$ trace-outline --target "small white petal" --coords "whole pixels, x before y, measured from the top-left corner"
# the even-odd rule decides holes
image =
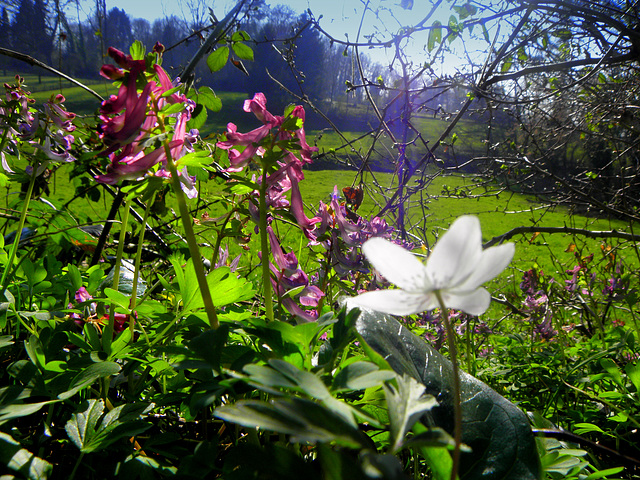
[[[437,242],[427,262],[427,273],[434,287],[438,289],[444,289],[463,281],[471,274],[476,267],[482,253],[480,222],[477,217],[466,215],[458,218]]]
[[[463,282],[459,285],[454,286],[456,290],[473,290],[485,282],[493,279],[505,269],[511,261],[515,252],[515,246],[512,242],[498,246],[492,247],[483,251],[479,262],[471,275]]]
[[[409,292],[421,292],[430,288],[427,277],[425,265],[413,254],[399,245],[379,237],[375,237],[370,239],[363,244],[362,250],[367,259],[376,270],[390,282]]]
[[[437,306],[435,295],[422,293],[421,294],[411,293],[398,289],[392,290],[382,290],[366,292],[362,294],[347,300],[347,304],[348,308],[360,307],[384,313],[395,315],[409,315],[432,309]]]
[[[470,315],[479,315],[484,313],[489,307],[491,300],[491,296],[487,290],[483,288],[479,288],[473,291],[462,293],[449,292],[449,291],[442,292],[443,301],[446,307],[448,308],[461,310]]]

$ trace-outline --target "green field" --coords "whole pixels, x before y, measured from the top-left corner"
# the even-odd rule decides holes
[[[475,185],[473,177],[460,175],[441,175],[434,171],[427,188],[418,191],[408,202],[407,226],[413,226],[414,242],[424,241],[428,245],[432,245],[436,237],[459,215],[473,213],[480,217],[485,241],[519,226],[572,227],[593,230],[629,230],[623,222],[572,215],[565,209],[545,207],[531,198],[501,190],[497,184]],[[366,186],[367,194],[359,213],[366,217],[377,214],[395,189],[396,179],[392,174],[365,172],[362,177],[356,177],[356,171],[338,170],[308,171],[301,187],[310,217],[316,212],[319,201],[328,199],[336,184],[338,188],[361,183]],[[562,273],[574,261],[574,252],[565,252],[572,243],[585,254],[594,253],[598,259],[601,242],[559,234],[530,235],[513,238],[519,244],[513,265],[516,269],[525,270],[535,264],[550,274]],[[333,131],[308,131],[309,141],[318,145],[321,152],[344,160],[350,158],[355,161],[371,149],[372,136],[350,131],[341,134],[349,140],[360,139],[346,146],[341,136]],[[241,131],[255,126],[256,120],[240,108],[247,95],[240,93],[217,92],[223,102],[223,109],[217,113],[210,112],[203,133],[223,132],[230,121],[238,124]],[[87,91],[64,82],[62,92],[67,98],[68,110],[90,115],[99,107],[99,101]],[[98,203],[80,199],[70,202],[69,209],[82,221],[98,221],[105,217],[110,204],[110,197],[104,195]],[[486,126],[464,120],[457,129],[459,138],[454,147],[460,152],[476,150],[482,146],[482,136]],[[75,188],[70,188],[65,166],[52,179],[52,199],[60,205],[72,200]],[[27,89],[32,86],[52,86],[52,91],[38,91],[35,95],[38,105],[59,91],[60,80],[50,77],[42,77],[42,84],[36,75],[26,76]],[[415,121],[425,138],[436,138],[444,128],[445,122],[434,118],[418,117]],[[221,193],[223,186],[216,180],[200,185],[202,205]],[[290,233],[282,232],[285,244],[299,252],[304,262],[303,242],[298,232],[292,227]],[[95,82],[90,87],[105,96],[116,91],[109,84]],[[392,146],[385,136],[379,138],[377,152],[392,152]],[[214,203],[206,209],[212,218],[223,212],[222,203]],[[634,265],[638,262],[633,250],[627,249],[619,256]],[[214,230],[203,229],[202,242],[215,243]],[[243,252],[251,266],[257,263],[256,248]],[[2,81],[11,82],[14,77],[1,77]],[[230,246],[233,253],[240,251],[238,247]]]

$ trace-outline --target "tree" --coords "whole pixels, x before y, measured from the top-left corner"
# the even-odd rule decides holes
[[[120,50],[127,51],[134,39],[132,32],[132,26],[129,17],[125,12],[126,11],[113,7],[107,14],[104,24],[103,38],[106,46],[118,48]]]
[[[0,18],[0,44],[6,48],[12,48],[11,33],[11,26],[8,14],[7,9],[3,7],[2,12]],[[4,57],[0,57],[0,68],[2,68],[3,73],[6,77],[6,69],[8,64],[8,60]]]

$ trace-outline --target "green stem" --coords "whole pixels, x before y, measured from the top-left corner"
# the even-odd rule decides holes
[[[262,181],[260,186],[259,195],[259,229],[261,237],[262,265],[262,273],[264,302],[267,321],[272,321],[274,318],[271,283],[269,264],[269,244],[267,230],[267,209],[266,205],[267,175],[267,170],[266,165],[263,165]]]
[[[457,480],[459,467],[462,432],[461,388],[455,334],[449,319],[448,310],[445,305],[440,291],[436,289],[435,294],[439,304],[442,314],[443,321],[446,329],[448,346],[452,364],[453,374],[453,386],[452,390],[454,409],[454,440],[455,444],[452,456],[452,461],[451,480]]]
[[[21,235],[25,222],[31,197],[33,193],[36,177],[36,169],[34,166],[23,205],[14,241],[0,282],[1,290],[3,296],[8,284],[8,275],[12,269],[13,264],[19,245],[21,239]]]
[[[180,180],[178,172],[172,158],[168,141],[164,141],[164,146],[167,159],[167,166],[170,172],[171,176],[172,187],[178,204],[180,215],[197,279],[199,288],[202,295],[204,305],[208,318],[210,326],[216,330],[219,326],[219,322],[216,311],[208,285],[200,251],[196,239],[192,223],[192,218],[187,206],[185,197],[180,184]]]
[[[126,198],[124,210],[122,214],[122,220],[117,251],[113,269],[113,274],[112,289],[119,292],[120,274],[120,270],[128,226],[129,219],[132,200],[132,196],[127,196]],[[103,349],[109,356],[111,343],[113,339],[113,333],[115,329],[115,312],[116,306],[112,303],[109,309],[109,316],[108,325],[104,330],[102,338]]]
[[[74,480],[77,470],[83,460],[84,454],[85,453],[81,452],[77,459],[77,460],[69,477],[69,480]]]
[[[137,291],[139,279],[140,266],[141,262],[142,250],[147,223],[151,208],[154,203],[155,198],[155,194],[154,192],[145,209],[143,219],[141,225],[141,229],[139,237],[135,260],[133,283],[132,284],[132,294],[130,302],[130,306],[131,314],[129,320],[129,325],[131,336],[131,341],[133,341],[134,325],[135,325],[134,318],[134,312],[137,301]]]

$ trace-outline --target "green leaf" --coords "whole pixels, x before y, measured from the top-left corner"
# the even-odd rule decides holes
[[[425,386],[406,374],[396,376],[398,386],[397,390],[390,384],[384,386],[385,395],[388,407],[392,442],[392,451],[396,452],[401,449],[405,436],[422,415],[437,405],[435,398],[431,395],[424,395],[425,390]]]
[[[429,32],[427,47],[428,51],[430,52],[435,48],[436,44],[440,44],[442,40],[442,25],[440,21],[434,21]]]
[[[196,103],[200,104],[204,106],[208,109],[214,112],[219,112],[222,107],[222,103],[221,99],[217,96],[211,88],[207,86],[202,86],[198,91]]]
[[[208,154],[211,154],[207,151],[199,151],[195,152],[191,152],[185,155],[179,159],[175,164],[184,167],[182,166],[201,168],[211,169],[210,165],[212,161]]]
[[[507,56],[504,61],[501,68],[501,73],[505,73],[509,71],[513,63],[513,61],[512,56]]]
[[[219,418],[250,428],[259,428],[285,434],[292,435],[292,442],[328,443],[340,445],[352,448],[364,448],[369,445],[369,439],[356,427],[347,422],[340,416],[335,414],[331,409],[306,399],[291,397],[286,398],[275,398],[268,403],[257,401],[240,401],[234,404],[223,405],[215,410],[214,415]]]
[[[115,408],[102,417],[104,410],[104,403],[102,399],[90,399],[85,403],[86,407],[84,411],[73,414],[65,426],[67,434],[71,440],[82,453],[89,453],[103,449],[120,439],[136,435],[148,429],[151,425],[139,420],[140,415],[147,405],[133,405],[125,404]]]
[[[602,367],[619,387],[623,387],[624,383],[621,372],[619,368],[613,360],[609,358],[600,358],[600,364]]]
[[[102,399],[89,399],[85,410],[81,412],[73,414],[65,426],[65,430],[70,439],[83,453],[88,453],[85,449],[90,442],[99,420],[103,413],[104,409],[104,403]]]
[[[78,268],[72,264],[67,265],[67,277],[71,283],[73,291],[76,291],[82,287],[82,279],[81,274]]]
[[[232,44],[232,48],[234,52],[237,57],[243,60],[247,60],[252,61],[254,60],[254,52],[250,47],[243,43],[236,42]]]
[[[461,372],[461,389],[463,420],[462,442],[472,448],[472,452],[462,452],[460,478],[467,480],[479,480],[485,478],[484,472],[491,471],[493,480],[533,480],[541,477],[540,461],[535,440],[527,416],[517,407],[484,384],[466,373]],[[393,370],[400,375],[406,374],[423,383],[427,393],[437,398],[439,404],[428,412],[427,416],[432,425],[445,429],[448,433],[452,432],[451,413],[453,409],[451,392],[453,379],[451,362],[440,354],[423,340],[412,333],[390,316],[364,309],[356,323],[357,331],[370,348],[386,359]]]
[[[190,119],[187,123],[187,129],[201,129],[206,122],[208,116],[206,108],[201,104],[196,104],[196,105]]]
[[[90,386],[98,379],[117,374],[120,370],[120,366],[114,362],[98,362],[90,365],[82,370],[71,382],[69,390],[58,395],[59,400],[65,400],[71,397],[81,390]]]
[[[48,479],[52,472],[53,468],[50,463],[36,456],[24,448],[8,434],[0,431],[0,464],[15,472],[19,473],[21,477],[31,480],[44,480]],[[5,478],[15,478],[13,476]]]
[[[212,73],[221,70],[226,64],[228,60],[229,56],[229,46],[220,46],[210,54],[207,59],[207,65]]]
[[[467,3],[461,6],[452,6],[453,9],[458,15],[461,21],[477,13],[477,9],[473,4]]]
[[[14,337],[10,335],[2,335],[4,336],[0,336],[0,350],[9,347],[15,343],[14,341]]]
[[[247,41],[251,40],[251,36],[245,31],[239,30],[235,32],[234,32],[231,38],[232,43],[233,42],[238,42]]]
[[[110,300],[110,302],[122,308],[127,311],[129,311],[130,297],[122,293],[111,288],[105,288],[104,291],[105,296]]]
[[[141,41],[137,40],[131,45],[130,49],[130,54],[133,60],[141,60],[145,58],[146,50],[144,46]]]
[[[332,389],[334,392],[351,390],[361,390],[381,385],[386,381],[396,378],[395,372],[388,370],[380,370],[376,364],[369,362],[359,361],[350,364],[340,370],[334,379]]]
[[[598,471],[591,474],[584,478],[584,480],[595,480],[603,478],[609,475],[615,475],[623,471],[625,467],[614,467],[607,469]]]
[[[640,363],[627,363],[625,366],[625,372],[635,388],[636,392],[640,392]]]

